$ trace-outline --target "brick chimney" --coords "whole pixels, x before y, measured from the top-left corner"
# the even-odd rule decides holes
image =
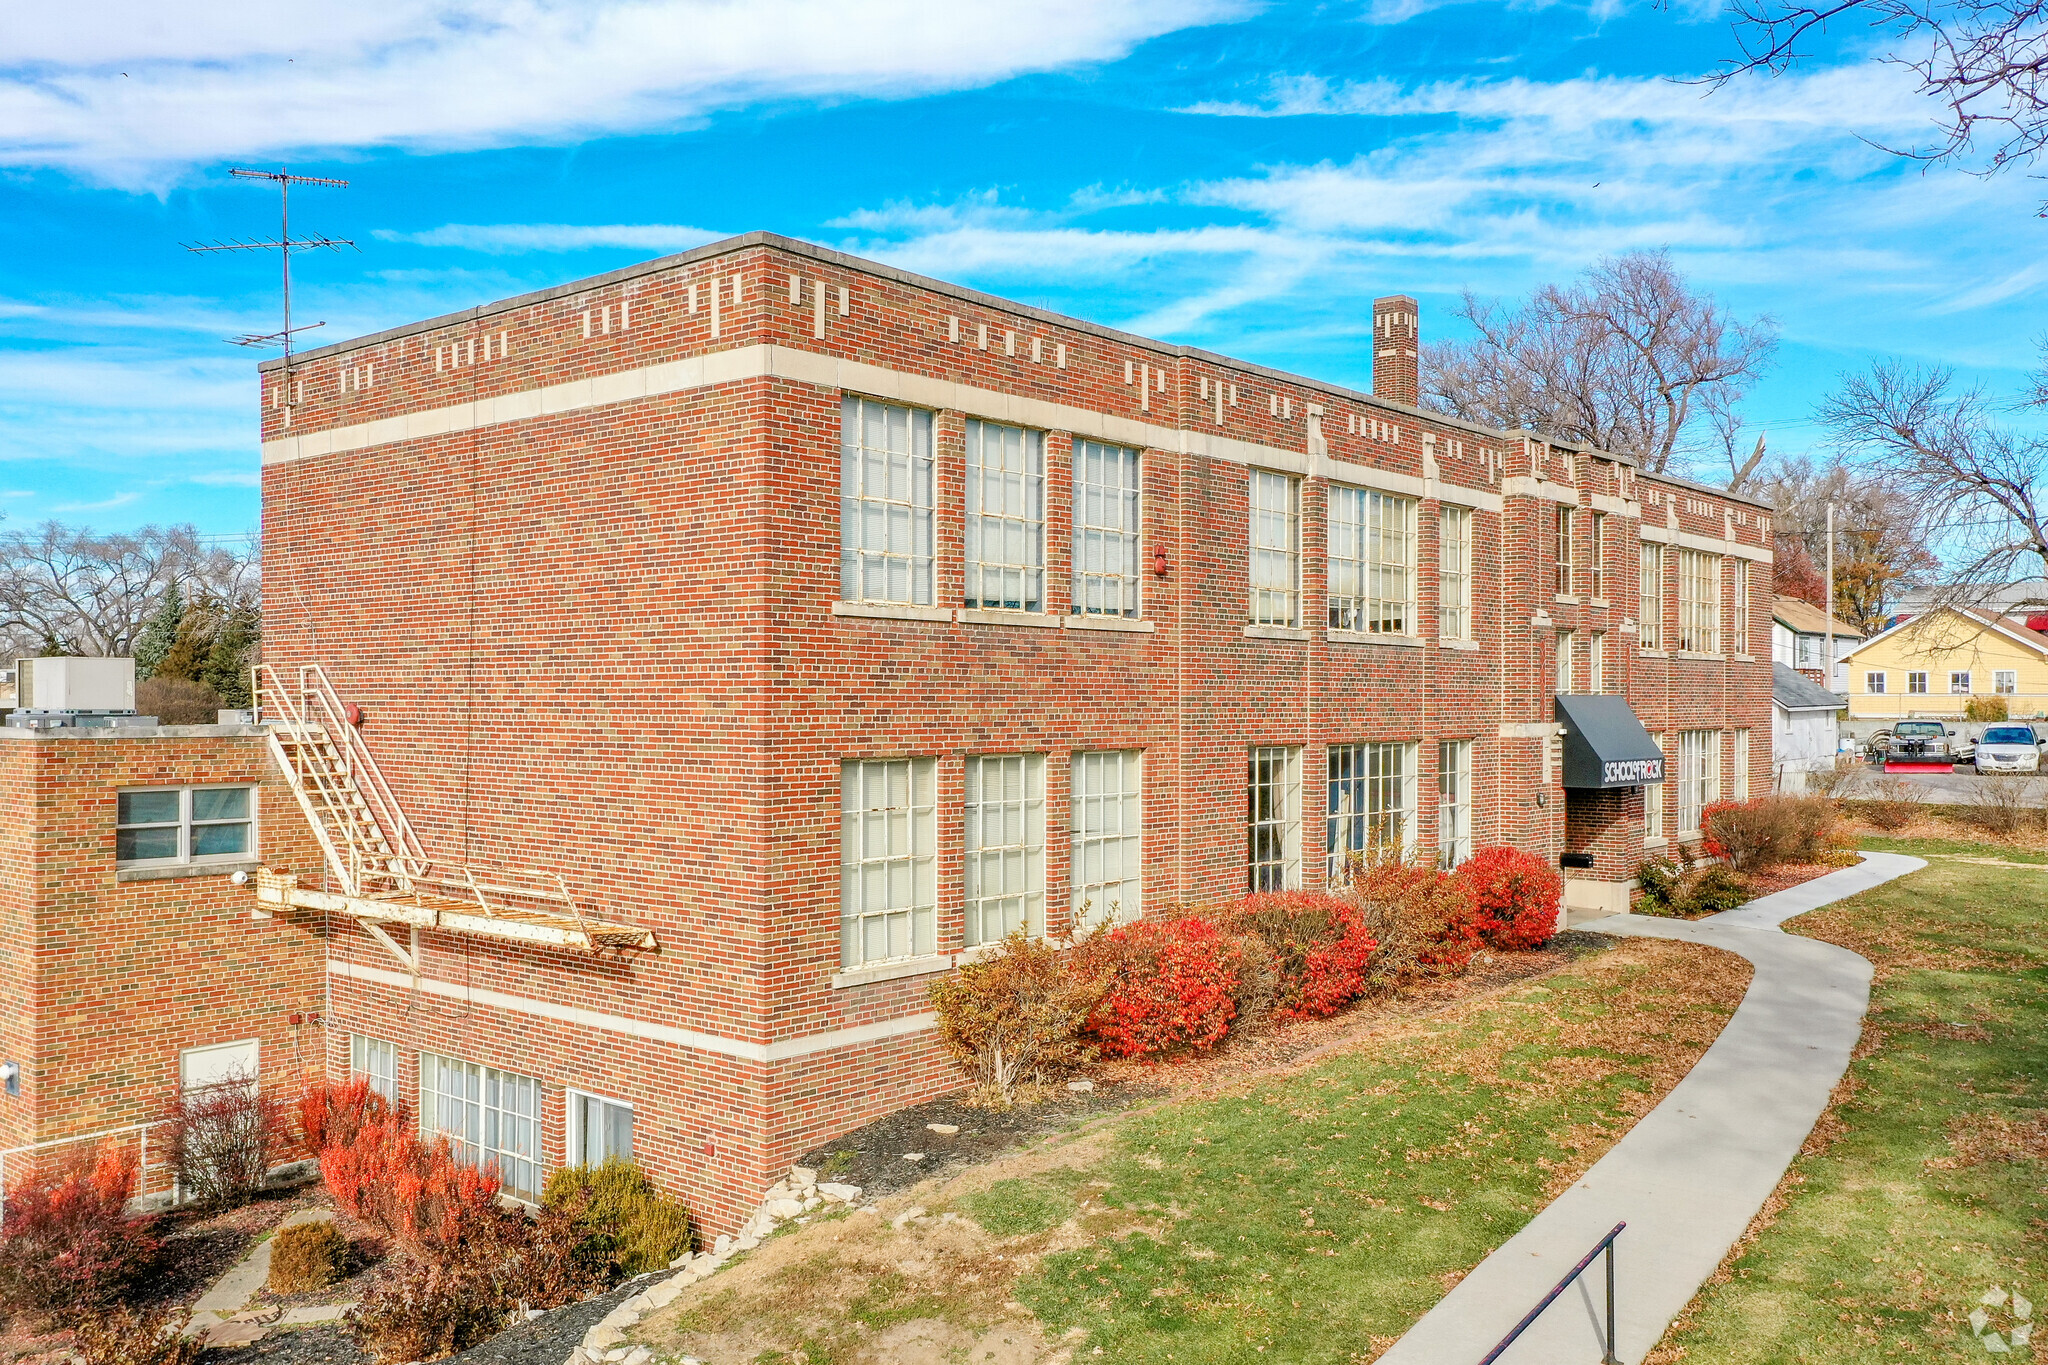
[[[1374,302],[1373,389],[1375,396],[1412,406],[1419,403],[1419,322],[1418,303],[1410,296],[1398,295],[1378,298]]]

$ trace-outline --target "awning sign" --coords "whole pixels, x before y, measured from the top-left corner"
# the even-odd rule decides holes
[[[1563,786],[1572,789],[1623,789],[1663,783],[1665,758],[1623,697],[1606,694],[1556,696],[1557,717],[1564,727]]]

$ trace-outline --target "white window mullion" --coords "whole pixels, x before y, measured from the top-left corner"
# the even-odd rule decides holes
[[[965,944],[970,947],[996,942],[1018,931],[1035,938],[1044,936],[1044,755],[970,756],[965,772],[964,843]]]
[[[1251,472],[1249,544],[1250,620],[1254,624],[1294,627],[1300,623],[1300,480],[1283,474],[1257,470]]]
[[[1301,749],[1293,747],[1270,746],[1251,749],[1248,765],[1248,881],[1251,892],[1297,889],[1301,884]]]
[[[966,425],[965,606],[1038,612],[1043,610],[1044,534],[1044,458],[1042,433],[970,419]]]
[[[849,396],[842,400],[842,596],[847,600],[931,605],[933,601],[934,485],[931,413]]]
[[[1071,758],[1072,800],[1070,809],[1072,922],[1075,930],[1091,929],[1105,924],[1131,921],[1142,917],[1142,752],[1132,751],[1078,752]]]

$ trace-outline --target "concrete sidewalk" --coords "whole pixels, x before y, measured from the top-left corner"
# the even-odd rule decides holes
[[[1927,866],[1918,858],[1870,852],[1862,863],[1718,916],[1691,922],[1624,915],[1573,926],[1590,932],[1684,940],[1738,953],[1755,966],[1751,987],[1719,1037],[1679,1085],[1578,1181],[1468,1275],[1380,1359],[1380,1365],[1476,1365],[1615,1223],[1627,1222],[1616,1261],[1618,1358],[1633,1365],[1654,1346],[1749,1225],[1797,1153],[1851,1059],[1868,1003],[1871,964],[1847,949],[1781,933],[1781,921]],[[1598,1261],[1501,1358],[1502,1365],[1594,1365],[1603,1358],[1604,1268]]]

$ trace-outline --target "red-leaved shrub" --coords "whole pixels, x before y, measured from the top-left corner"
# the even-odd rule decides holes
[[[1525,951],[1539,947],[1554,937],[1563,890],[1562,876],[1536,856],[1507,845],[1481,849],[1457,868],[1453,876],[1466,887],[1475,908],[1477,930],[1486,945],[1505,951]]]
[[[1466,886],[1427,860],[1382,860],[1354,869],[1344,894],[1358,906],[1367,931],[1379,944],[1368,974],[1368,983],[1376,990],[1396,990],[1422,978],[1458,975],[1466,969],[1482,941],[1477,911]]]
[[[1243,898],[1222,920],[1229,930],[1261,939],[1272,951],[1277,974],[1277,995],[1272,1014],[1282,1021],[1330,1016],[1366,991],[1368,965],[1376,945],[1356,904],[1336,895],[1308,891],[1258,892]]]
[[[1142,920],[1096,934],[1076,947],[1076,969],[1102,984],[1102,995],[1089,1018],[1088,1027],[1106,1053],[1115,1056],[1144,1056],[1208,1050],[1223,1040],[1235,1015],[1243,944],[1212,921],[1192,914],[1178,917]]]
[[[246,1203],[265,1186],[270,1168],[290,1147],[286,1109],[273,1093],[264,1091],[253,1076],[236,1073],[216,1083],[179,1089],[166,1102],[160,1116],[170,1161],[185,1197],[201,1205],[216,1208]]]
[[[104,1311],[139,1287],[156,1269],[164,1249],[151,1218],[129,1218],[125,1205],[136,1189],[138,1165],[133,1151],[103,1146],[89,1168],[75,1168],[58,1178],[31,1176],[6,1192],[4,1216],[0,1216],[0,1314],[24,1317],[39,1328],[73,1324]]]
[[[394,1117],[393,1106],[361,1076],[340,1085],[316,1077],[308,1080],[299,1098],[298,1115],[302,1139],[307,1153],[316,1156],[329,1146],[347,1146],[353,1143],[358,1133],[368,1124],[385,1122]]]
[[[444,1138],[428,1146],[413,1132],[411,1124],[395,1117],[363,1124],[351,1143],[329,1145],[320,1153],[323,1178],[340,1208],[380,1229],[409,1253],[423,1260],[443,1261],[465,1243],[498,1238],[504,1218],[516,1217],[498,1204],[501,1183],[494,1167],[481,1169],[454,1159]]]

